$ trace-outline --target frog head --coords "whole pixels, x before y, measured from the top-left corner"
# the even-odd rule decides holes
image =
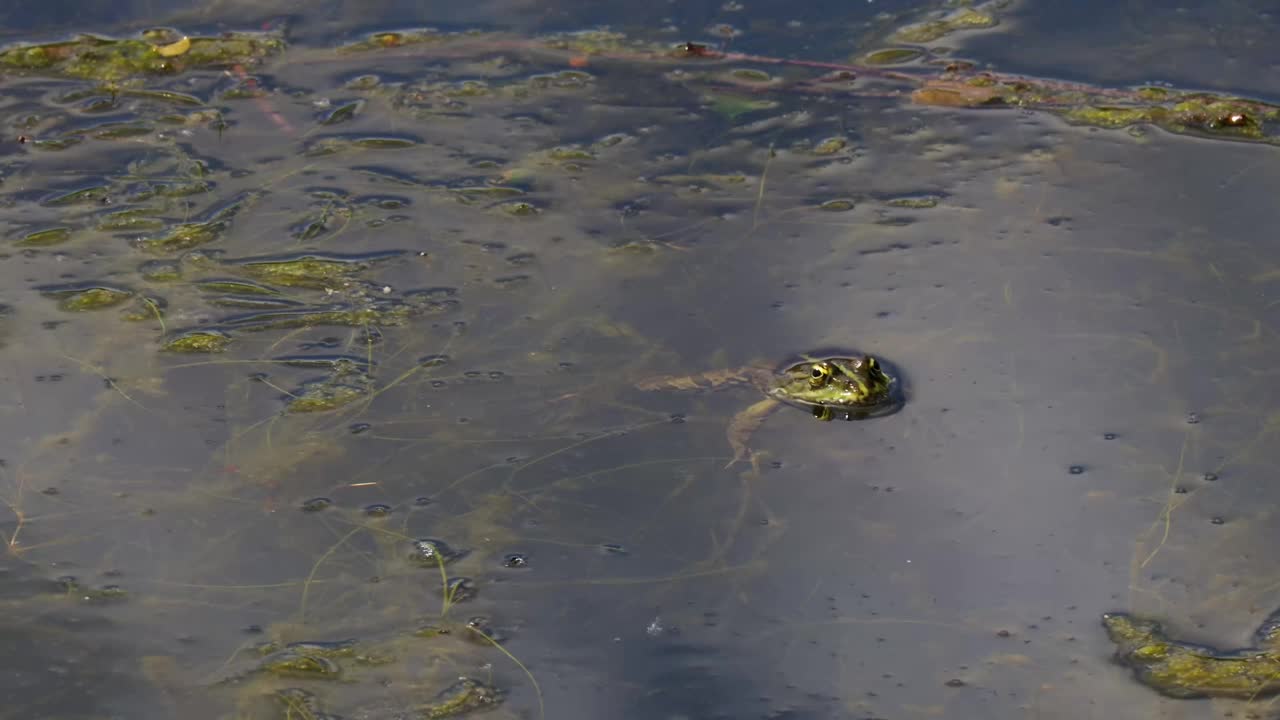
[[[895,379],[885,372],[876,358],[868,354],[849,357],[835,357],[807,360],[790,366],[781,371],[770,393],[773,397],[784,402],[816,408],[849,409],[869,410],[893,404]]]

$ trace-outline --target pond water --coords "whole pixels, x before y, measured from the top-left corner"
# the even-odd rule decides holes
[[[20,718],[589,718],[1269,718],[1280,683],[1280,635],[1267,620],[1280,604],[1280,577],[1269,551],[1276,535],[1280,252],[1270,236],[1280,175],[1274,16],[1263,3],[1039,3],[694,4],[328,2],[11,3],[0,72],[0,540],[5,712]],[[749,370],[856,352],[882,358],[906,400],[898,412],[854,422],[819,422],[802,407],[762,415]],[[1129,641],[1102,625],[1108,612],[1164,625]]]

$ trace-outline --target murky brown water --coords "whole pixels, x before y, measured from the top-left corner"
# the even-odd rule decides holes
[[[1113,661],[1100,614],[1121,610],[1161,619],[1179,639],[1240,648],[1280,599],[1267,545],[1274,535],[1275,327],[1270,311],[1280,259],[1270,246],[1275,148],[1138,131],[1074,128],[1045,113],[922,108],[871,87],[856,99],[828,90],[769,93],[702,84],[628,46],[585,64],[529,44],[533,28],[587,26],[575,9],[507,8],[506,34],[360,53],[333,50],[370,28],[335,3],[330,22],[295,20],[304,39],[256,67],[193,71],[145,85],[184,96],[111,92],[88,80],[14,76],[5,81],[0,283],[1,421],[0,534],[9,549],[0,582],[8,660],[0,689],[13,717],[441,718],[473,701],[497,717],[766,718],[1218,718],[1270,713],[1270,702],[1162,698]],[[820,423],[791,408],[775,413],[749,441],[760,463],[727,467],[729,419],[760,398],[750,386],[690,394],[637,389],[645,378],[767,364],[830,348],[877,353],[901,373],[908,400],[901,412],[869,421]],[[700,38],[712,22],[733,22],[756,53],[773,40],[808,58],[839,62],[869,47],[803,48],[807,27],[770,8],[725,9],[668,21]],[[1022,3],[1004,28],[971,36],[975,46],[1034,36],[1037,5]],[[1000,69],[1048,74],[1029,47],[1010,45]],[[893,24],[864,10],[840,21],[862,39]],[[1266,94],[1245,70],[1216,87]],[[432,22],[482,23],[482,4]],[[389,3],[369,15],[388,28],[407,10]],[[1063,78],[1109,81],[1084,61]],[[226,18],[237,5],[212,4],[189,13]],[[1256,17],[1233,4],[1220,23]],[[1152,24],[1185,22],[1147,8]]]

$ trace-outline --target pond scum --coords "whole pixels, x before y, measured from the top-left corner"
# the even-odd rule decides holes
[[[868,98],[948,112],[1032,111],[1112,132],[1149,128],[1223,141],[1277,145],[1280,107],[1259,100],[1169,87],[1107,88],[985,71],[940,49],[939,41],[998,27],[1009,2],[1000,0],[921,13],[881,32],[849,63],[731,53],[716,42],[666,42],[600,30],[528,38],[482,31],[399,30],[379,32],[335,48],[292,47],[283,32],[232,32],[204,37],[162,27],[126,37],[87,35],[40,44],[16,44],[0,50],[0,69],[25,100],[6,110],[7,176],[35,178],[47,157],[118,145],[134,152],[111,170],[10,195],[26,212],[8,231],[8,254],[60,261],[108,247],[103,276],[33,283],[29,289],[68,317],[94,316],[98,332],[118,337],[72,358],[129,408],[144,408],[160,377],[205,369],[246,368],[249,377],[215,392],[238,424],[218,455],[235,474],[207,492],[235,494],[235,483],[258,483],[273,502],[281,475],[337,458],[346,435],[396,435],[395,419],[374,429],[356,422],[365,412],[393,401],[406,419],[422,411],[413,394],[451,384],[501,385],[522,374],[543,376],[573,369],[550,348],[526,354],[519,370],[456,370],[458,353],[486,345],[469,337],[464,302],[498,316],[488,327],[495,337],[522,333],[518,306],[537,285],[535,253],[501,241],[427,239],[402,243],[414,202],[449,208],[521,238],[520,223],[563,224],[566,177],[599,178],[586,218],[598,210],[623,229],[604,249],[609,262],[677,249],[693,232],[664,236],[625,222],[646,209],[618,204],[636,175],[683,203],[734,204],[759,217],[769,162],[835,163],[853,152],[850,137],[798,125],[774,134],[766,163],[733,165],[742,145],[711,148],[707,170],[644,156],[642,134],[622,131],[530,148],[513,157],[458,149],[456,174],[435,171],[429,143],[412,131],[432,123],[539,122],[530,108],[547,103],[592,112],[588,98],[612,80],[598,70],[623,68],[655,89],[690,100],[702,116],[745,130],[768,126],[797,103]],[[332,718],[323,687],[366,680],[410,658],[433,657],[430,673],[404,669],[413,718],[445,718],[499,707],[509,693],[494,681],[491,664],[506,660],[542,702],[536,676],[503,646],[504,634],[484,616],[462,617],[454,607],[471,599],[484,579],[453,574],[468,555],[448,540],[419,537],[381,521],[391,506],[338,510],[327,495],[301,501],[298,514],[324,513],[337,540],[296,584],[297,611],[208,673],[203,688],[237,688],[240,717]],[[1170,640],[1154,622],[1112,614],[1105,621],[1123,662],[1144,682],[1173,697],[1260,697],[1280,690],[1280,660],[1270,624],[1247,654],[1230,654]],[[308,637],[324,564],[359,535],[367,541],[356,561],[380,567],[380,579],[438,570],[440,610],[406,628],[365,637]],[[624,376],[664,351],[607,318],[575,315],[556,334],[589,336],[610,347]],[[802,211],[843,214],[868,203],[883,210],[926,211],[945,203],[945,196],[924,190],[895,197],[806,197]],[[242,126],[268,127],[276,154],[241,157],[241,169],[197,151],[198,139],[234,142]],[[27,540],[41,523],[20,483],[5,499],[15,519],[6,531],[9,553],[26,560],[40,554]],[[80,604],[129,603],[135,591],[113,583],[94,585],[64,575],[50,591]],[[274,82],[276,75],[301,67],[330,68],[344,78],[333,100]],[[655,416],[586,438],[550,434],[547,454],[516,460],[508,477],[568,448],[669,419]],[[491,441],[493,433],[455,426],[402,435],[404,446]],[[159,685],[192,683],[162,659],[151,658],[145,672]],[[134,353],[136,373],[122,378],[101,370],[115,353]],[[366,70],[388,62],[419,65],[433,62],[420,78]],[[441,266],[455,283],[404,285]],[[396,119],[395,128],[369,129],[375,110]],[[404,708],[365,708],[367,717],[403,717]],[[547,421],[570,414],[575,397],[564,396]],[[633,169],[621,180],[603,169],[625,165]],[[566,301],[544,315],[572,315]],[[422,156],[418,165],[379,159]],[[266,157],[257,173],[243,168]]]

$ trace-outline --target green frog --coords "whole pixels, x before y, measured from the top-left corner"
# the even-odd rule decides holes
[[[682,376],[668,376],[641,382],[636,386],[643,390],[709,390],[732,385],[751,384],[763,392],[766,397],[735,415],[727,430],[727,439],[734,454],[726,468],[749,456],[754,466],[757,460],[747,444],[750,437],[773,411],[785,404],[809,409],[817,420],[858,420],[890,414],[901,408],[902,400],[898,381],[886,371],[877,357],[861,354],[805,359],[776,370],[751,366]]]
[[[1157,622],[1121,613],[1104,614],[1102,620],[1111,641],[1117,645],[1115,657],[1118,663],[1131,668],[1138,681],[1167,696],[1178,698],[1226,697],[1252,699],[1280,694],[1280,610],[1270,616],[1256,632],[1255,647],[1224,651],[1201,645],[1171,639]]]

